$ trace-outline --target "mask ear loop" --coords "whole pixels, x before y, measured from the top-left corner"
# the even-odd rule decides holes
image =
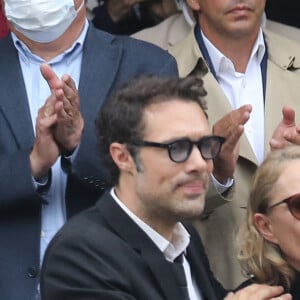
[[[182,12],[187,23],[192,27],[196,24],[195,20],[194,20],[189,11],[189,8],[188,8],[186,3],[184,1],[182,4]]]

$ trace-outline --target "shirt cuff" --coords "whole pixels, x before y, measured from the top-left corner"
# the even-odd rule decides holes
[[[71,173],[72,165],[76,157],[79,150],[79,146],[77,146],[74,151],[67,153],[66,152],[61,155],[61,166],[63,171],[68,174]]]
[[[33,177],[32,176],[34,186],[35,186],[37,192],[42,195],[45,195],[48,191],[51,184],[52,178],[52,168],[51,170],[50,168],[48,173],[37,180]]]
[[[225,184],[221,184],[214,176],[215,175],[211,174],[211,177],[214,185],[216,189],[219,194],[223,194],[225,192],[230,188],[231,188],[234,182],[234,179],[232,178],[228,178],[226,183]]]

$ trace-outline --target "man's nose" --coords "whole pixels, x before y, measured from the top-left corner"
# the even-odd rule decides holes
[[[199,148],[195,145],[194,144],[190,155],[187,161],[188,164],[190,168],[196,170],[203,170],[208,169],[211,173],[212,169],[212,160],[206,160],[203,158]]]

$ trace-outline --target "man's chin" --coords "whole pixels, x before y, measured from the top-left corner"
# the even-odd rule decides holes
[[[202,199],[200,201],[198,197],[198,201],[194,200],[187,199],[186,201],[187,203],[186,207],[183,208],[180,213],[183,220],[189,220],[194,219],[200,217],[204,210],[205,205],[205,201],[206,200]],[[193,205],[191,205],[190,201],[195,201]]]

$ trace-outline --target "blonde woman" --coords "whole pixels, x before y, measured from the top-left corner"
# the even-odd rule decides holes
[[[300,146],[289,146],[282,150],[274,151],[264,162],[258,169],[255,175],[247,210],[247,220],[241,227],[238,235],[239,259],[245,272],[251,277],[243,286],[254,282],[275,285],[283,285],[287,291],[293,295],[293,299],[300,299]]]

